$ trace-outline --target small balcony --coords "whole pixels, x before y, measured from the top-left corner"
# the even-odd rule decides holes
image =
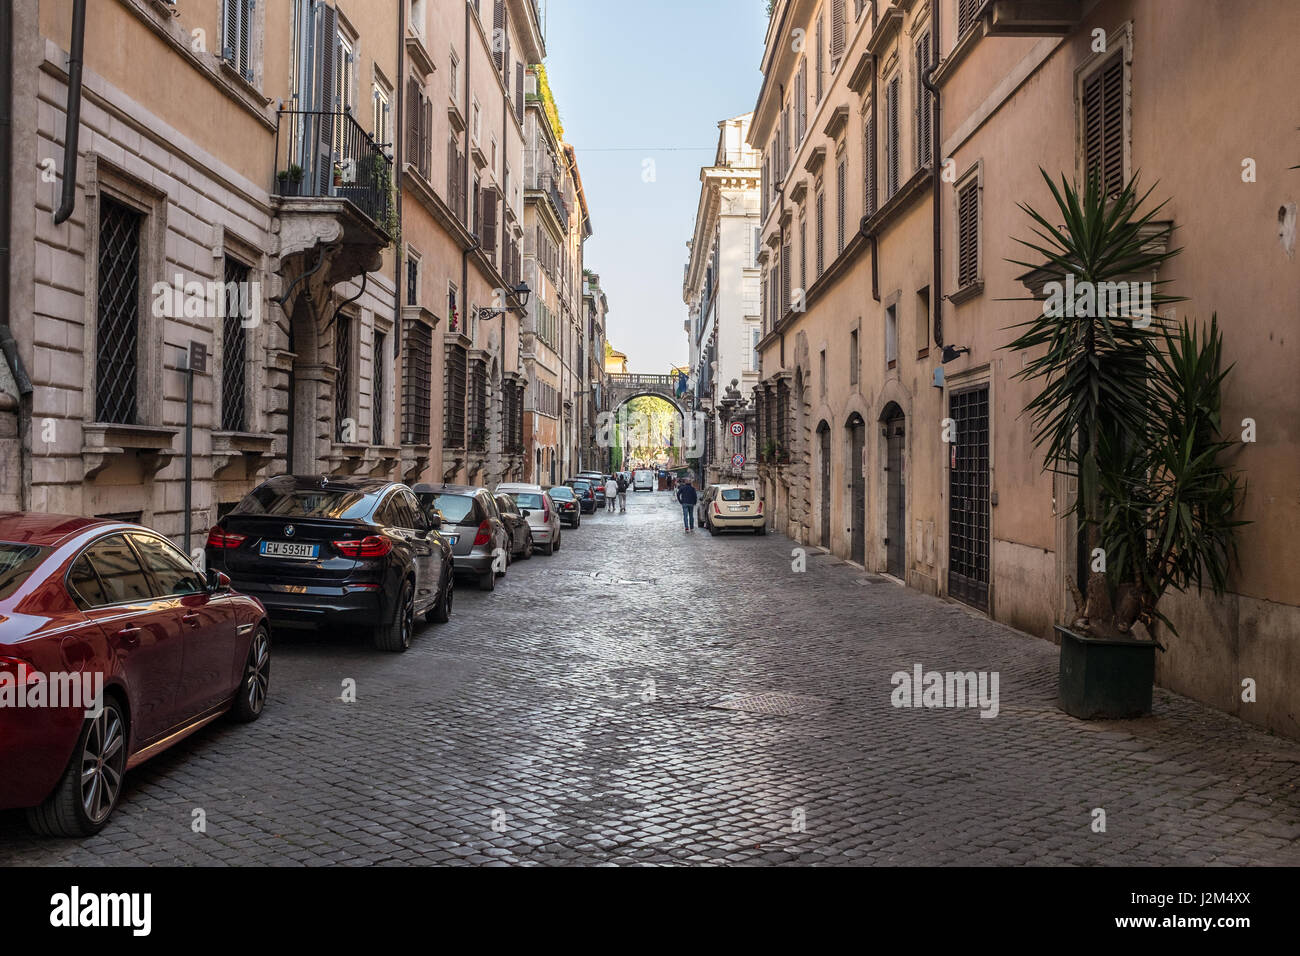
[[[272,201],[277,221],[279,270],[295,296],[307,295],[316,307],[324,310],[331,286],[380,269],[383,252],[391,243],[395,232],[393,162],[380,146],[348,112],[279,110],[278,116]],[[294,302],[281,302],[289,310]],[[311,281],[299,287],[299,279]]]
[[[350,113],[281,110],[278,115],[275,195],[287,199],[340,199],[349,201],[376,227],[387,235],[391,230],[393,162]]]

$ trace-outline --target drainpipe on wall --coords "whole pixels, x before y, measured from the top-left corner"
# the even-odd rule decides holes
[[[932,167],[933,243],[932,255],[933,267],[933,291],[931,298],[933,309],[933,335],[936,347],[942,347],[944,343],[942,319],[943,309],[941,248],[941,214],[940,199],[942,179],[940,173],[942,165],[940,125],[941,107],[940,92],[932,77],[939,67],[939,18],[938,0],[931,0],[930,14],[932,27],[932,65],[922,78],[923,85],[933,98],[932,135]]]
[[[784,289],[784,276],[789,267],[784,257],[785,247],[785,229],[784,222],[785,202],[784,181],[774,185],[774,190],[780,197],[780,203],[778,213],[778,222],[780,234],[781,274],[778,278],[780,282],[780,289]],[[780,334],[780,358],[781,368],[785,369],[785,334],[784,329]],[[791,304],[787,301],[780,304],[783,306],[778,314],[777,322],[779,326]],[[783,109],[784,101],[784,85],[779,83],[779,104]],[[788,175],[788,169],[784,174]]]
[[[395,383],[400,380],[402,337],[403,332],[401,315],[402,297],[403,252],[400,237],[402,218],[404,131],[405,44],[406,4],[402,2],[399,6],[398,61],[396,100],[396,113],[394,117],[394,140],[393,173],[390,177],[394,190],[395,216],[399,237],[394,237],[395,253],[395,284],[394,288],[393,343],[394,366],[399,372],[392,377]],[[400,402],[400,384],[394,391],[395,400],[389,416],[396,421],[395,437],[400,444],[401,435]],[[378,436],[380,443],[385,436]]]
[[[873,162],[877,156],[877,151],[879,132],[879,125],[877,121],[877,77],[876,64],[873,56],[872,73],[871,106],[872,114],[872,141],[870,145]],[[873,301],[881,302],[879,283],[878,241],[874,231],[868,235],[871,244],[872,264],[872,291]],[[876,4],[873,3],[873,34],[875,29]],[[877,184],[873,182],[871,187],[875,189]]]
[[[468,220],[472,200],[478,197],[470,197],[471,132],[472,119],[471,108],[471,71],[472,67],[470,7],[469,3],[465,3],[464,84],[464,109],[463,113],[464,127],[464,191],[465,215]],[[469,315],[468,266],[468,253],[479,246],[476,234],[474,245],[462,252],[462,280],[460,293],[461,299],[462,326],[467,327]],[[462,224],[468,229],[470,224],[467,222]]]
[[[61,202],[53,220],[56,225],[63,223],[70,217],[75,207],[79,132],[79,119],[82,96],[82,71],[84,43],[86,0],[74,0],[72,29],[68,67],[68,80]]]
[[[13,4],[10,0],[0,3],[0,66],[0,245],[0,346],[19,392],[17,408],[20,464],[19,499],[21,511],[30,509],[30,455],[31,409],[33,389],[9,325],[10,309],[10,253],[12,242],[12,188],[13,141],[12,137],[14,49]]]

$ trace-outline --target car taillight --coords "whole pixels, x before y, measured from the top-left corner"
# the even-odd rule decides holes
[[[715,514],[721,514],[720,505],[716,500],[714,503],[714,510]]]
[[[360,540],[344,540],[331,542],[333,547],[344,556],[355,558],[375,558],[384,556],[391,552],[392,544],[387,538],[379,536],[369,536]]]
[[[210,530],[207,542],[207,546],[219,549],[231,549],[239,547],[246,539],[245,535],[225,531],[217,525]]]
[[[489,543],[491,538],[489,522],[485,521],[479,525],[473,544],[477,546],[485,545]]]
[[[758,514],[762,514],[763,510],[763,502],[760,500],[758,503]]]
[[[0,672],[9,673],[15,675],[16,681],[21,684],[30,685],[41,683],[45,676],[27,661],[16,658],[0,657]]]
[[[543,512],[543,519],[544,523],[549,523],[550,517],[550,509],[549,504],[545,504]]]

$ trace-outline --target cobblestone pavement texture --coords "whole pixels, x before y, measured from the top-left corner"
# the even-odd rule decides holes
[[[452,623],[422,627],[406,655],[382,655],[356,634],[277,635],[270,705],[260,721],[243,727],[220,721],[131,774],[119,811],[102,835],[82,841],[50,841],[29,836],[20,812],[0,813],[0,864],[1059,864],[1300,864],[1300,746],[1158,688],[1153,718],[1129,722],[1083,723],[1055,709],[1056,648],[812,550],[804,574],[792,572],[792,542],[781,536],[685,534],[669,493],[630,494],[628,514],[599,514],[564,532],[559,553],[514,564],[494,594],[459,588]],[[890,675],[920,663],[926,670],[999,672],[1000,713],[984,720],[976,709],[895,709]],[[762,692],[816,698],[780,713],[754,713],[711,706]],[[1106,811],[1106,833],[1092,832],[1094,807]],[[340,699],[346,678],[356,680],[357,701]],[[191,830],[196,808],[206,813],[206,834]]]

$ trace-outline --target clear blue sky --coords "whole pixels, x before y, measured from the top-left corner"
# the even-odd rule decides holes
[[[671,0],[650,4],[626,0],[540,0],[546,28],[547,68],[567,141],[574,145],[595,231],[585,250],[585,265],[599,274],[610,305],[609,338],[614,347],[628,354],[631,371],[660,374],[688,359],[681,286],[699,195],[699,167],[711,164],[718,137],[717,122],[752,111],[761,82],[760,65],[767,22],[765,0]],[[644,161],[654,160],[655,182],[643,182]]]

